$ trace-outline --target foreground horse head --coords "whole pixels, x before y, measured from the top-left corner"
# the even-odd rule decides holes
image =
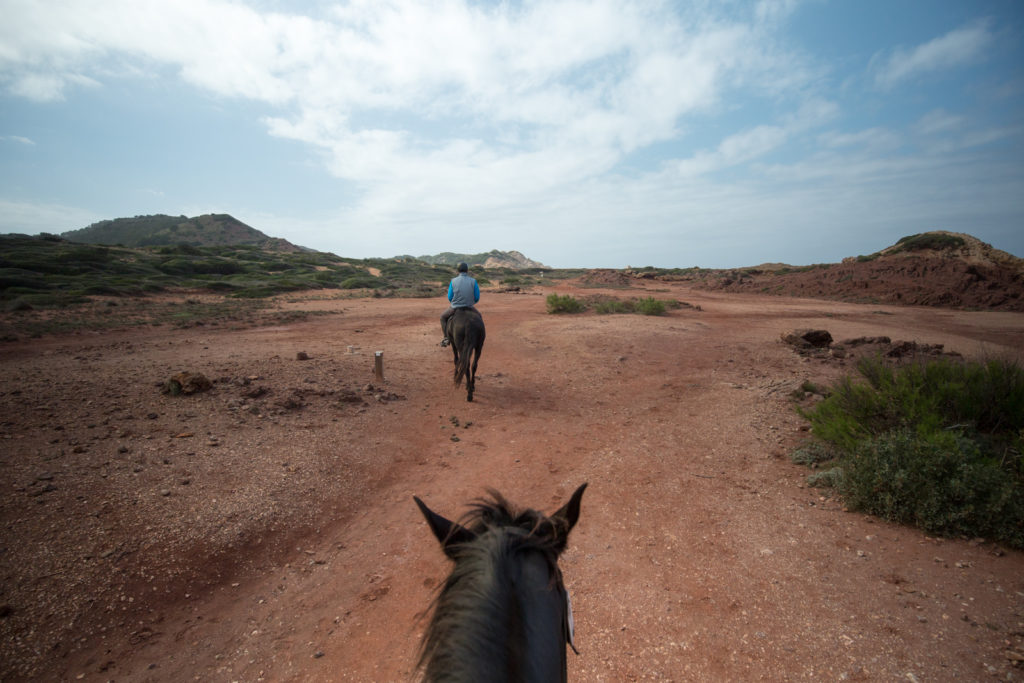
[[[447,335],[451,342],[455,366],[453,376],[454,383],[458,388],[465,377],[467,391],[467,401],[472,401],[475,388],[475,377],[479,360],[486,334],[482,315],[474,308],[457,308],[449,319],[447,326]]]
[[[584,484],[577,489],[565,505],[549,517],[531,509],[517,510],[496,492],[490,491],[491,499],[477,501],[462,524],[451,521],[430,510],[418,497],[413,497],[447,556],[454,561],[454,566],[435,601],[433,613],[423,641],[420,663],[426,681],[566,681],[566,643],[572,644],[571,610],[557,560],[566,547],[568,536],[579,517]]]

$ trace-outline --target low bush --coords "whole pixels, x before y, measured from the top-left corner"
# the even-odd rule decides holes
[[[842,472],[821,482],[835,486],[852,509],[863,510],[897,522],[912,524],[935,534],[990,537],[1017,547],[1024,547],[1024,369],[1016,362],[996,360],[980,363],[965,363],[943,360],[893,367],[876,357],[858,362],[859,381],[847,376],[835,384],[827,397],[810,410],[798,409],[811,423],[813,435],[822,446],[816,450],[797,449],[792,460],[815,467],[824,462],[833,462]]]
[[[371,275],[360,275],[347,278],[340,283],[340,289],[374,289],[384,284],[377,278]]]
[[[842,460],[842,475],[837,487],[850,509],[865,511],[891,521],[913,525],[933,534],[949,536],[985,536],[1018,548],[1024,547],[1024,491],[1019,478],[1014,479],[973,440],[958,437],[945,445],[922,439],[913,430],[901,429],[865,441]]]
[[[637,300],[635,306],[635,310],[644,315],[654,315],[659,316],[665,314],[666,306],[664,302],[650,297]]]
[[[915,251],[928,249],[937,250],[944,250],[962,247],[965,243],[962,237],[947,234],[935,233],[924,233],[907,236],[902,238],[897,242],[895,252],[904,251]]]
[[[546,303],[548,314],[578,313],[584,311],[586,307],[584,303],[570,295],[560,295],[552,293],[546,299]]]

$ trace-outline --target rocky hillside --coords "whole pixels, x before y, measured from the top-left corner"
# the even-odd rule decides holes
[[[871,255],[846,258],[842,263],[797,267],[774,264],[748,268],[716,271],[695,269],[674,273],[636,272],[635,277],[689,280],[701,288],[866,302],[1019,311],[1024,311],[1024,260],[995,248],[969,235],[938,231],[905,237],[895,244]]]
[[[462,254],[447,252],[431,256],[414,257],[433,265],[447,265],[454,266],[461,262],[466,262],[471,266],[487,268],[505,268],[519,270],[536,268],[541,269],[549,269],[544,264],[531,260],[518,251],[505,251],[493,250],[487,253],[473,254]]]
[[[60,237],[73,242],[134,247],[172,245],[182,244],[195,247],[214,246],[256,246],[269,251],[290,253],[309,250],[292,244],[283,239],[273,238],[227,214],[207,214],[191,218],[158,214],[101,221],[81,229],[63,233]]]

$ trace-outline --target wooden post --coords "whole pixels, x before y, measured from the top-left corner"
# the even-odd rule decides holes
[[[383,351],[375,351],[375,360],[374,373],[376,380],[382,382],[384,381],[383,368]]]

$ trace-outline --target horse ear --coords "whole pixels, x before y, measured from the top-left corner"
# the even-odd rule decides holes
[[[474,541],[474,535],[464,527],[443,517],[429,509],[422,500],[414,496],[415,501],[435,536],[440,543],[446,555],[453,558],[453,546]]]
[[[566,524],[565,531],[566,537],[579,519],[581,499],[588,483],[584,483],[575,491],[568,502],[551,516],[553,518],[561,520]]]

